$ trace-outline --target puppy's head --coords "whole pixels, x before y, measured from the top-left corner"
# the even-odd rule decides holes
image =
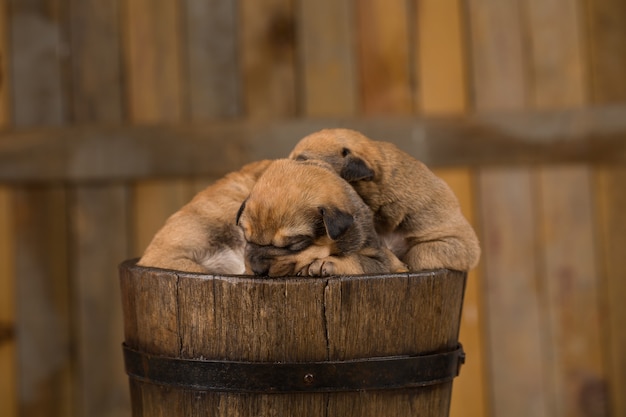
[[[321,160],[329,163],[338,174],[348,182],[369,181],[375,181],[380,155],[375,142],[358,132],[350,129],[325,129],[306,136],[296,145],[288,158],[301,161],[310,160]]]
[[[315,260],[334,254],[345,253],[358,249],[365,238],[359,231],[357,225],[360,214],[359,198],[349,185],[328,166],[320,162],[305,162],[284,159],[273,162],[255,184],[249,196],[242,205],[237,216],[237,223],[243,231],[247,243],[245,254],[246,272],[258,275],[278,276],[293,275]]]

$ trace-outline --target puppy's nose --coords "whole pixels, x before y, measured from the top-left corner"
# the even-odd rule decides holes
[[[251,266],[252,272],[257,276],[267,276],[269,271],[269,266],[265,265],[257,264]]]

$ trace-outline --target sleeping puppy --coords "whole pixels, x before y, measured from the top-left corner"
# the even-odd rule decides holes
[[[372,212],[347,182],[342,179],[326,164],[320,161],[304,162],[283,159],[273,162],[255,184],[249,196],[241,206],[237,219],[247,243],[245,253],[246,272],[261,276],[285,276],[290,275],[313,276],[348,275],[375,273],[406,272],[406,268],[388,249],[384,248],[374,228]]]
[[[245,269],[244,262],[244,251],[245,243],[242,231],[235,223],[238,210],[258,178],[270,164],[268,160],[247,164],[239,171],[227,175],[197,194],[191,201],[171,216],[156,234],[138,263],[140,265],[190,272],[217,274],[243,274]]]
[[[390,249],[412,270],[444,268],[467,271],[478,263],[480,252],[479,243],[474,231],[462,214],[455,195],[445,182],[436,176],[422,163],[390,143],[373,141],[356,131],[345,129],[326,129],[307,136],[298,143],[290,155],[291,160],[322,160],[330,164],[337,173],[349,182],[374,212],[376,229]]]

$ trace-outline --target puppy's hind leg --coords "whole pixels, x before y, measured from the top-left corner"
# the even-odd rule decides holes
[[[415,271],[444,268],[463,271],[466,271],[474,267],[478,259],[479,251],[476,245],[467,243],[454,237],[436,240],[413,242],[407,251],[400,259],[407,264],[411,271]]]

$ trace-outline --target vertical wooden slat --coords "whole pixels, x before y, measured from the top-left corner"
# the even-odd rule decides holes
[[[20,187],[15,193],[15,267],[17,303],[17,329],[20,415],[35,416],[73,416],[73,409],[71,339],[71,312],[69,306],[69,287],[67,255],[67,212],[66,191],[63,186]],[[12,0],[10,9],[11,75],[13,101],[12,117],[14,126],[20,128],[47,125],[59,126],[65,123],[67,107],[62,73],[64,69],[62,52],[68,48],[62,36],[63,2],[54,0],[25,2]]]
[[[241,91],[241,86],[237,62],[237,3],[233,1],[213,0],[184,0],[185,9],[186,49],[189,90],[189,113],[192,121],[202,121],[220,118],[230,118],[240,116],[242,112]]]
[[[562,167],[542,168],[539,175],[540,213],[541,240],[543,251],[544,286],[546,293],[546,322],[549,327],[549,337],[546,344],[547,368],[554,398],[554,406],[551,416],[587,416],[590,409],[599,415],[607,415],[605,396],[606,380],[601,344],[598,277],[594,255],[594,236],[589,168],[582,166]]]
[[[157,123],[181,121],[184,113],[182,100],[183,94],[180,19],[181,6],[179,0],[124,0],[125,28],[126,71],[128,80],[128,97],[130,113],[129,117],[132,123]],[[132,251],[133,256],[140,256],[156,232],[163,224],[167,217],[183,205],[188,195],[186,182],[179,180],[171,180],[166,182],[152,181],[138,183],[134,190],[133,220],[134,240]]]
[[[67,47],[62,36],[61,23],[61,5],[63,0],[38,0],[30,2],[11,0],[10,11],[11,68],[13,101],[12,117],[15,125],[19,127],[49,125],[60,126],[66,121],[67,106],[65,100],[67,96],[63,90],[62,73],[62,53]]]
[[[418,88],[415,98],[416,108],[426,116],[464,114],[467,110],[467,69],[465,56],[467,47],[463,35],[466,29],[462,19],[464,11],[460,0],[425,0],[415,2],[416,19],[414,27],[416,44],[412,47],[416,50],[414,67],[416,71],[415,77]],[[487,377],[484,360],[483,300],[480,296],[482,289],[482,277],[479,269],[474,269],[468,274],[460,334],[460,338],[468,358],[460,376],[455,380],[451,403],[450,415],[454,417],[468,416],[483,417],[487,415],[486,392]],[[454,169],[438,169],[435,173],[444,179],[456,194],[464,214],[477,230],[478,226],[474,211],[475,173],[466,167]]]
[[[354,20],[352,2],[345,0],[322,0],[313,2],[305,0],[300,0],[298,19],[300,23],[300,57],[302,64],[303,87],[302,96],[304,113],[308,116],[313,117],[355,115],[358,96],[356,89],[355,59],[353,50]]]
[[[529,91],[530,95],[529,104],[537,109],[546,110],[582,106],[586,101],[587,96],[586,73],[584,62],[585,53],[584,34],[581,29],[582,13],[580,2],[568,0],[531,0],[526,3],[526,12],[528,24],[530,73]]]
[[[8,10],[8,0],[0,0],[0,127],[3,128],[7,126],[10,120],[10,108],[9,99],[10,93],[9,88],[11,80],[9,72],[9,35],[8,18],[7,14]]]
[[[606,166],[598,169],[595,175],[596,195],[596,208],[598,215],[600,245],[601,255],[599,259],[604,279],[602,287],[603,293],[601,298],[605,305],[602,311],[603,317],[601,329],[606,336],[601,340],[605,345],[609,381],[608,386],[610,416],[621,416],[626,415],[626,397],[624,393],[626,386],[626,360],[623,355],[626,350],[626,333],[623,326],[626,321],[626,304],[622,298],[626,291],[626,261],[624,257],[624,248],[626,248],[626,216],[624,212],[626,205],[626,168],[615,166]]]
[[[534,213],[535,191],[532,170],[522,167],[507,169],[481,169],[479,176],[479,205],[483,253],[484,293],[486,304],[486,351],[489,359],[490,377],[490,410],[494,416],[549,416],[550,395],[544,377],[543,333],[541,295],[536,276],[537,271],[535,217]],[[472,59],[473,102],[477,111],[500,110],[521,110],[526,106],[528,99],[525,50],[520,3],[515,0],[470,0],[468,6]]]
[[[61,186],[39,186],[35,187],[20,187],[15,193],[15,242],[17,289],[17,323],[20,400],[20,415],[31,416],[73,416],[72,373],[70,307],[67,256],[67,213],[66,190]]]
[[[127,378],[125,373],[120,345],[123,340],[122,309],[117,276],[117,265],[128,256],[127,188],[123,185],[78,186],[73,194],[71,217],[73,238],[72,264],[74,279],[74,303],[77,314],[74,320],[77,329],[78,379],[76,415],[88,417],[127,415],[130,408]]]
[[[413,109],[413,100],[410,71],[408,19],[408,3],[403,0],[363,0],[356,3],[360,78],[361,90],[361,110],[366,114],[410,114]]]
[[[415,108],[429,115],[462,113],[466,111],[467,105],[467,69],[466,62],[467,46],[464,35],[466,30],[463,20],[464,11],[461,0],[417,0],[415,7],[417,15],[415,28],[417,44],[414,46],[417,90]]]
[[[127,211],[128,207],[127,188],[124,184],[79,184],[72,187],[70,196],[71,270],[72,276],[75,338],[77,358],[76,375],[77,382],[76,415],[89,417],[126,415],[130,408],[127,378],[125,374],[120,344],[123,339],[121,299],[117,277],[117,265],[129,255]],[[121,33],[119,1],[86,0],[72,3],[70,13],[73,79],[72,98],[73,120],[78,123],[120,124],[123,120],[121,59],[120,39]]]
[[[535,275],[537,267],[535,230],[533,176],[530,170],[525,168],[484,168],[479,176],[480,220],[482,227],[483,266],[485,282],[487,341],[486,352],[489,356],[491,375],[491,409],[494,416],[550,416],[547,405],[548,401],[543,373],[542,331],[539,287]]]
[[[202,122],[228,118],[241,117],[243,113],[242,85],[239,67],[237,38],[238,32],[237,2],[218,0],[184,0],[185,18],[185,66],[188,79],[187,88],[189,120],[193,122]],[[215,178],[204,177],[193,179],[187,190],[188,194],[185,199],[190,200],[194,194],[208,186]]]
[[[592,93],[593,101],[597,103],[604,103],[623,102],[626,98],[626,82],[624,82],[624,70],[626,66],[626,26],[624,22],[626,18],[626,2],[619,0],[585,0],[587,21],[590,35],[590,47],[591,57],[590,61]]]
[[[606,373],[604,366],[600,328],[599,277],[594,256],[595,238],[591,208],[590,170],[584,166],[538,168],[538,220],[541,236],[542,275],[544,279],[546,374],[552,400],[551,414],[555,416],[585,416],[592,408],[595,415],[606,415],[605,401]],[[527,3],[531,82],[530,89],[532,107],[541,110],[550,110],[584,105],[587,97],[586,70],[584,63],[585,47],[580,25],[582,11],[579,3],[566,0],[534,0]]]
[[[16,339],[15,328],[16,324],[15,309],[15,274],[13,241],[12,206],[13,199],[11,190],[6,187],[0,187],[0,367],[2,374],[0,381],[0,415],[10,417],[17,417],[17,387],[16,358]]]
[[[482,111],[491,110],[521,110],[527,102],[527,76],[525,72],[525,55],[522,28],[522,11],[518,0],[468,0],[467,12],[469,21],[473,72],[474,95],[473,100],[476,108]]]
[[[292,0],[242,0],[239,5],[240,15],[239,23],[240,31],[240,53],[243,77],[245,112],[247,117],[263,119],[295,116],[299,112],[297,105],[295,60],[295,36],[296,32]]]
[[[12,224],[12,192],[8,187],[0,186],[0,334],[0,366],[3,376],[0,380],[0,415],[11,417],[17,417],[17,386],[15,325],[16,327],[15,307],[15,273],[13,240],[14,232]],[[9,52],[8,47],[7,5],[6,0],[0,0],[0,130],[8,127],[10,118],[9,99],[9,93],[10,77],[8,71]]]
[[[607,368],[609,375],[609,384],[610,408],[612,416],[626,416],[626,397],[624,393],[626,389],[626,333],[623,326],[626,321],[626,304],[623,299],[626,289],[626,264],[624,253],[626,246],[626,216],[624,210],[626,203],[626,170],[620,166],[603,166],[598,168],[594,183],[597,187],[596,196],[596,206],[600,228],[601,250],[600,262],[603,274],[602,299],[605,304],[603,326],[605,351],[607,358]],[[620,0],[585,0],[588,24],[592,91],[591,96],[594,104],[601,104],[626,101],[626,24],[626,3]]]
[[[126,36],[125,43],[129,103],[129,118],[133,123],[177,122],[181,119],[183,112],[181,96],[180,22],[179,0],[124,0],[126,24],[124,32]]]

